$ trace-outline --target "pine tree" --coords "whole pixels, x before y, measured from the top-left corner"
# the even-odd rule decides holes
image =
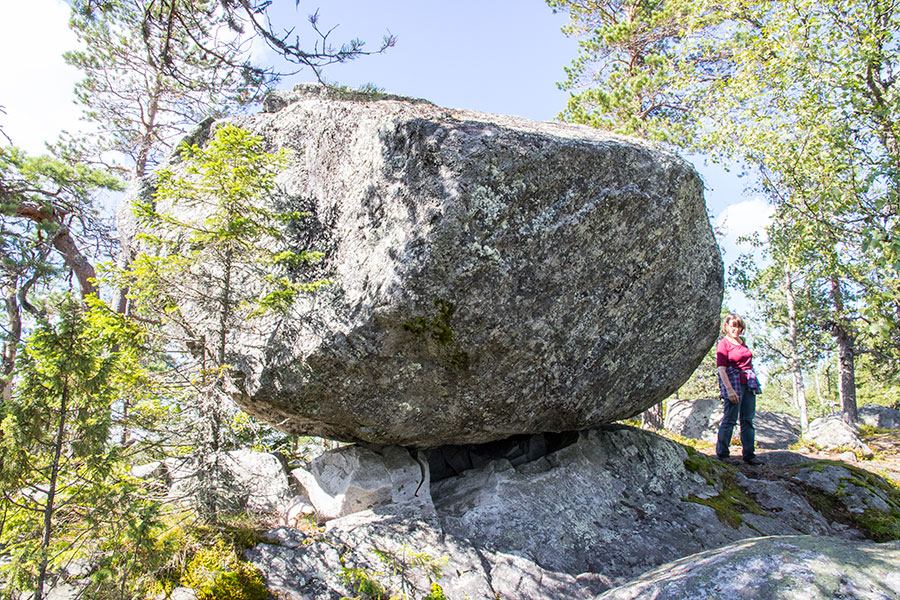
[[[278,211],[264,205],[277,195],[275,179],[286,158],[285,152],[265,153],[263,139],[246,130],[226,124],[217,127],[207,145],[185,147],[179,165],[160,171],[157,190],[152,200],[134,205],[135,215],[142,220],[145,233],[138,237],[144,251],[133,258],[131,266],[115,274],[116,281],[129,288],[137,313],[147,323],[158,323],[155,334],[185,347],[192,358],[188,378],[199,399],[196,447],[200,507],[207,519],[216,520],[219,509],[216,480],[221,470],[217,462],[225,445],[226,412],[231,403],[227,390],[233,386],[229,355],[234,333],[264,311],[287,311],[299,294],[311,293],[329,283],[321,279],[304,280],[304,267],[319,261],[323,254],[310,249],[297,252],[285,247],[277,253],[264,249],[281,244],[287,228],[302,227],[307,215],[293,210]],[[184,310],[198,310],[211,316],[204,331],[184,317]]]

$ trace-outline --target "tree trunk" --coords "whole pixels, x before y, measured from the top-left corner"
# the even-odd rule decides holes
[[[832,277],[832,294],[837,314],[836,320],[832,327],[832,332],[837,346],[838,364],[838,386],[841,403],[841,409],[844,419],[851,423],[855,423],[857,419],[857,405],[855,379],[853,339],[843,320],[843,301],[840,283],[836,277]]]
[[[654,430],[659,430],[663,428],[663,404],[661,402],[642,412],[642,428]]]
[[[22,324],[16,289],[17,282],[14,278],[13,289],[6,298],[6,306],[8,318],[7,335],[4,341],[2,371],[3,381],[2,402],[7,402],[11,399],[12,389],[12,375],[14,371],[19,343],[21,338]]]
[[[63,226],[53,240],[53,245],[60,253],[63,257],[66,265],[72,270],[78,280],[81,290],[82,297],[97,293],[97,289],[93,281],[96,276],[95,269],[86,257],[81,252],[78,248],[67,227]]]
[[[789,328],[789,340],[791,355],[791,367],[794,402],[799,411],[802,431],[807,431],[809,426],[805,388],[799,358],[799,345],[797,333],[797,321],[794,294],[792,284],[792,276],[790,270],[785,271],[785,286]]]
[[[61,457],[65,439],[65,435],[67,404],[67,389],[63,388],[61,398],[59,419],[54,447],[54,458],[52,463],[46,502],[43,513],[44,519],[40,548],[41,556],[39,560],[37,581],[33,600],[43,600],[43,590],[49,559],[48,552],[52,534],[55,495]]]

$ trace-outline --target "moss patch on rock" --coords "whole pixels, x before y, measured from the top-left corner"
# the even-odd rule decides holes
[[[737,470],[716,460],[697,452],[690,447],[686,447],[688,455],[684,462],[685,468],[689,471],[704,477],[709,485],[714,487],[719,491],[718,495],[708,498],[702,498],[692,495],[681,500],[709,506],[714,509],[718,518],[722,523],[738,529],[744,524],[744,518],[740,515],[750,513],[760,515],[766,514],[753,498],[746,493],[737,483]]]
[[[810,504],[814,508],[829,520],[846,524],[858,530],[871,540],[878,542],[900,540],[900,489],[890,481],[866,470],[838,461],[829,460],[797,465],[791,475],[794,476],[805,469],[822,472],[829,466],[843,469],[849,475],[838,478],[840,482],[836,491],[831,492],[805,482],[794,480],[794,484]],[[849,506],[846,500],[851,490],[850,485],[864,489],[887,505],[887,510],[870,506],[860,510]]]

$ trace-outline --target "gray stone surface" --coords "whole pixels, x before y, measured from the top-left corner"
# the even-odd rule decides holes
[[[609,585],[621,583],[658,564],[736,540],[757,535],[814,534],[844,534],[845,526],[831,523],[814,511],[805,498],[789,485],[734,475],[738,487],[763,496],[753,501],[761,508],[760,515],[739,508],[723,498],[723,504],[738,512],[741,523],[736,527],[722,522],[711,507],[686,500],[715,498],[723,488],[710,486],[703,477],[686,468],[687,454],[682,446],[660,436],[631,428],[611,426],[583,433],[578,441],[540,460],[514,468],[504,459],[432,485],[432,497],[445,531],[483,546],[529,558],[545,569],[573,574],[587,572],[604,575]],[[727,472],[729,467],[708,458]]]
[[[669,399],[664,428],[689,438],[715,443],[718,429],[722,416],[722,402],[719,398],[706,399]],[[756,414],[754,422],[756,433],[756,441],[758,449],[785,449],[799,440],[800,434],[800,423],[797,417],[786,413],[760,410]],[[738,438],[740,429],[737,425],[733,435]]]
[[[390,504],[430,502],[430,485],[427,466],[422,457],[415,458],[409,450],[395,446],[373,449],[352,445],[328,452],[310,462],[307,467],[295,469],[291,472],[306,490],[310,503],[314,506],[319,519],[323,521],[362,511],[381,505]]]
[[[391,591],[422,598],[436,579],[450,598],[492,599],[575,598],[592,597],[669,561],[759,535],[813,534],[858,540],[860,532],[831,514],[819,513],[808,498],[827,499],[843,516],[863,508],[900,510],[880,489],[878,483],[846,468],[785,452],[773,452],[764,467],[738,469],[703,455],[690,456],[684,447],[660,436],[637,429],[613,425],[580,433],[575,441],[543,458],[515,465],[502,458],[432,484],[430,498],[383,505],[327,521],[325,533],[314,537],[286,527],[271,532],[273,543],[258,546],[248,554],[264,574],[268,583],[288,598],[336,598],[358,595],[339,577],[343,568],[362,568],[377,574]],[[392,573],[384,558],[401,555],[409,565],[406,581]],[[441,575],[429,578],[422,566],[430,563],[441,567]],[[723,508],[727,514],[720,514],[705,501]]]
[[[873,456],[873,451],[860,439],[857,427],[846,422],[839,413],[817,418],[810,423],[809,430],[803,435],[804,439],[814,443],[823,449],[829,450],[844,449],[865,456]]]
[[[721,400],[717,398],[685,399],[679,399],[669,398],[667,405],[667,410],[664,423],[664,429],[689,438],[715,443],[717,430],[722,417]]]
[[[867,405],[858,408],[858,418],[861,423],[874,427],[885,429],[900,429],[900,410],[884,406],[876,405]]]
[[[842,505],[851,512],[859,514],[871,509],[887,512],[896,511],[900,514],[900,505],[896,505],[883,490],[873,485],[867,480],[869,476],[860,476],[865,471],[856,473],[841,466],[826,463],[807,466],[799,470],[793,479],[815,488],[829,495],[839,498]]]
[[[289,148],[293,161],[279,176],[281,194],[268,205],[309,212],[314,234],[290,232],[289,247],[325,251],[320,274],[334,283],[319,293],[296,302],[287,316],[272,314],[243,322],[228,339],[236,399],[249,412],[286,431],[339,439],[422,447],[491,441],[517,434],[582,429],[636,415],[671,394],[689,376],[716,337],[723,286],[722,262],[704,206],[701,180],[687,162],[636,141],[604,134],[592,128],[441,108],[426,102],[306,89],[269,99],[270,111],[230,120],[263,136],[271,148]],[[212,317],[199,307],[181,306],[196,331],[213,340]],[[642,336],[652,328],[655,360],[648,364]],[[134,219],[123,213],[118,226],[127,236],[135,232]],[[147,198],[153,187],[152,177],[133,193]]]
[[[881,544],[824,537],[802,536],[786,536],[743,540],[722,548],[708,551],[658,567],[626,585],[610,590],[599,596],[597,600],[707,600],[713,598],[720,600],[822,600],[844,599],[865,600],[888,600],[900,598],[900,542]]]
[[[525,558],[473,547],[469,542],[444,533],[434,512],[421,509],[411,510],[411,505],[393,505],[365,511],[329,521],[326,533],[315,538],[300,538],[284,528],[268,533],[274,543],[259,545],[246,551],[245,555],[263,574],[268,590],[287,600],[335,600],[359,595],[357,588],[341,576],[348,570],[359,569],[384,589],[388,594],[404,594],[410,598],[420,598],[430,593],[432,582],[440,585],[447,597],[475,600],[554,598],[586,599],[593,596],[589,581],[581,582],[571,575],[545,570]]]

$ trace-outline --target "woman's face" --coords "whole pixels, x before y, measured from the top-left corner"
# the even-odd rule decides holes
[[[731,322],[726,324],[726,330],[729,336],[735,338],[739,337],[743,331],[743,327],[733,322]]]

